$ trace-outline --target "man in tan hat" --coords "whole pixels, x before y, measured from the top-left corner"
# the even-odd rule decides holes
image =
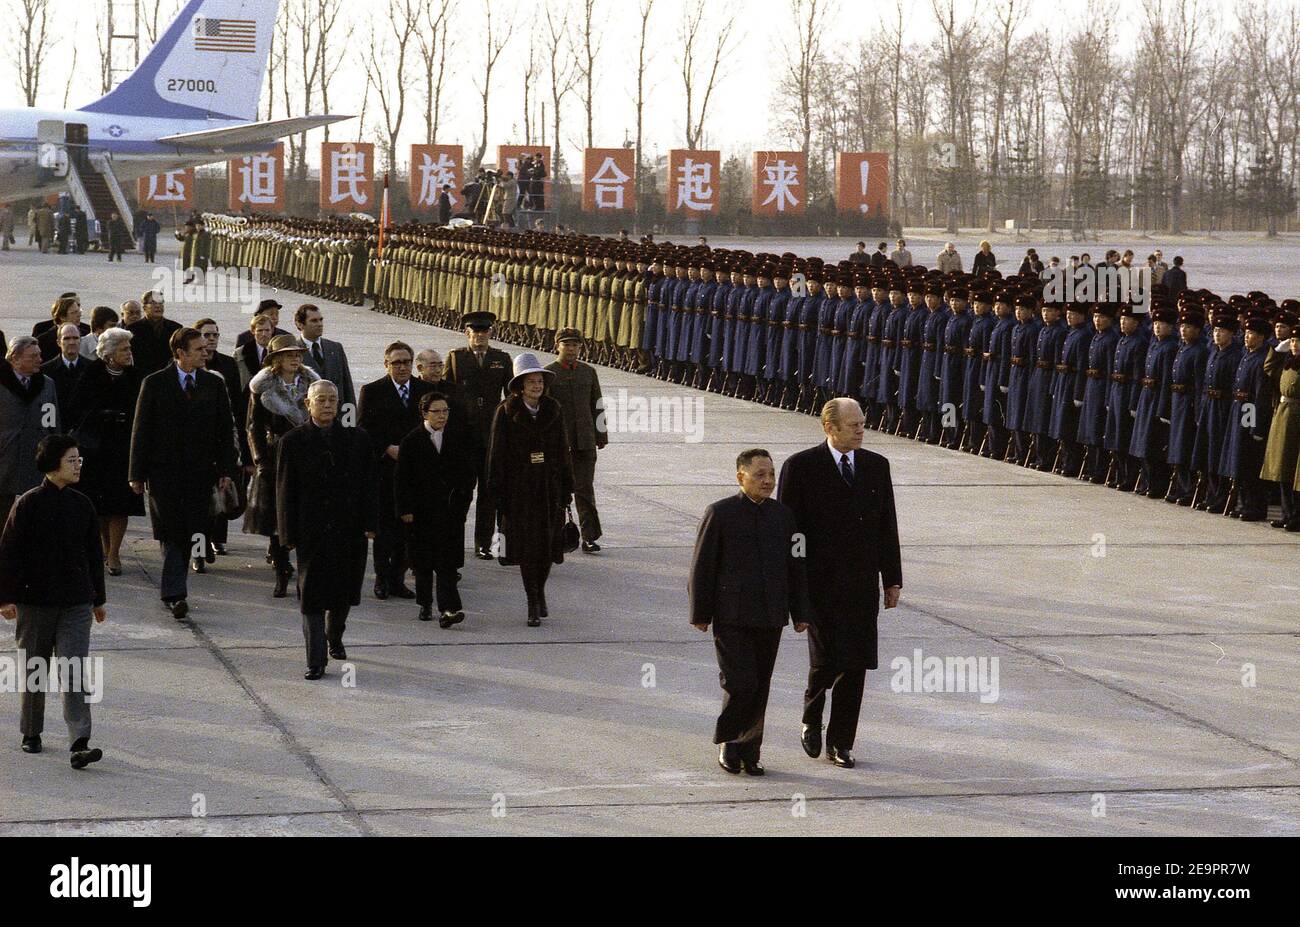
[[[554,373],[547,385],[548,394],[557,400],[561,407],[570,443],[574,478],[574,495],[578,513],[583,553],[593,554],[601,550],[597,541],[602,533],[594,495],[594,476],[598,451],[605,448],[608,442],[601,391],[596,369],[580,361],[583,335],[577,328],[564,328],[556,336],[557,360],[544,368]]]

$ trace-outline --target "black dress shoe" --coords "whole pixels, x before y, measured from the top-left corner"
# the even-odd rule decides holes
[[[32,735],[22,737],[21,747],[22,751],[26,753],[34,754],[42,752],[42,745],[40,735]]]
[[[122,576],[122,569],[119,567],[116,568],[112,567],[107,567],[107,571],[108,575],[113,576]]]
[[[168,601],[164,600],[164,607],[168,609],[176,620],[183,620],[188,613],[188,605],[186,599],[177,599],[179,600]]]
[[[211,564],[215,563],[216,551],[214,544],[208,544],[206,550],[206,554],[204,559],[207,564]]]
[[[428,605],[423,605],[420,609],[418,616],[418,620],[425,622],[432,621],[433,617],[432,607]]]
[[[853,768],[855,764],[854,758],[849,750],[827,745],[827,755],[830,762],[839,767],[844,768]]]
[[[1280,529],[1286,527],[1286,521],[1281,519],[1279,519],[1270,521],[1270,527]]]
[[[309,667],[304,674],[304,679],[309,680],[320,680],[324,675],[324,667]]]
[[[191,565],[193,572],[197,574],[206,574],[206,565],[203,558],[193,558]]]
[[[281,573],[277,575],[273,592],[273,598],[285,598],[287,595],[288,574]]]
[[[802,724],[801,743],[806,754],[813,759],[820,756],[822,749],[822,729],[820,725]]]
[[[226,555],[227,551],[224,543],[214,542],[213,547],[214,550],[217,555]]]
[[[330,658],[338,660],[347,660],[347,653],[345,647],[341,644],[337,645],[332,645],[328,647],[328,654]]]
[[[1262,513],[1244,513],[1239,516],[1241,521],[1246,522],[1260,522],[1265,520],[1266,515]]]
[[[386,600],[389,595],[386,585],[380,581],[377,580],[374,585],[374,597],[380,600]]]
[[[495,559],[492,554],[489,548],[485,547],[480,547],[476,549],[475,555],[477,559],[484,560],[490,560]]]
[[[593,541],[592,542],[582,541],[581,548],[584,553],[593,554],[598,552],[602,549],[599,544]]]
[[[743,770],[747,775],[754,776],[762,776],[766,773],[764,768],[757,759],[744,759],[743,757],[741,761]]]
[[[73,752],[70,759],[71,766],[75,769],[82,769],[91,764],[100,761],[103,757],[103,753],[101,749],[97,748],[85,749]]]
[[[463,621],[465,617],[464,611],[458,610],[443,612],[439,620],[440,627],[444,628],[448,628]]]
[[[742,762],[737,755],[737,751],[733,744],[728,743],[724,743],[720,745],[718,760],[719,765],[727,772],[733,774],[739,774],[742,767]]]
[[[399,583],[397,585],[389,587],[388,594],[393,597],[401,599],[415,599],[415,593],[408,587],[403,584]]]

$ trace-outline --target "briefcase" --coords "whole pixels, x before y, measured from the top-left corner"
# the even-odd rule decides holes
[[[573,553],[580,545],[581,539],[579,526],[574,520],[572,504],[566,508],[566,520],[562,530],[563,549],[565,553]]]

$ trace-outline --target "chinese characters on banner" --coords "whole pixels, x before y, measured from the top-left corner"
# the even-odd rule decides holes
[[[370,143],[348,142],[323,142],[321,150],[320,209],[327,212],[367,212],[378,215],[379,204],[374,187],[374,145]]]
[[[768,217],[786,215],[804,215],[806,201],[806,158],[801,151],[759,151],[754,153],[754,171],[752,205],[752,215]]]
[[[535,203],[535,209],[552,206],[551,150],[550,146],[534,145],[499,145],[497,165],[502,174],[507,171],[512,172],[519,183],[521,200],[525,195],[530,195]],[[545,171],[540,192],[533,189],[537,180],[531,180],[529,191],[525,192],[525,182],[529,180],[520,176],[520,163],[524,155],[536,155],[541,154]]]
[[[464,184],[463,171],[463,150],[461,145],[413,144],[411,148],[409,184],[411,209],[419,211],[435,211],[443,185],[450,185],[449,196],[453,215],[459,211],[461,202],[460,191]]]
[[[635,150],[630,148],[589,148],[584,150],[584,162],[582,208],[584,212],[619,211],[635,210],[636,204],[635,173]]]
[[[193,205],[195,173],[192,168],[171,171],[139,178],[137,185],[137,199],[142,209],[174,208],[180,210],[188,209]]]
[[[666,190],[667,200],[666,205],[668,214],[682,214],[688,217],[717,214],[720,209],[721,184],[720,179],[720,151],[674,149],[669,152],[669,173]]]
[[[280,213],[285,212],[285,168],[283,144],[277,144],[266,153],[250,155],[230,160],[227,165],[228,185],[228,209],[233,212],[257,212]]]
[[[840,213],[859,214],[864,217],[886,216],[889,208],[889,197],[888,154],[879,152],[842,152],[838,155],[836,167],[837,193],[836,198],[837,208]]]

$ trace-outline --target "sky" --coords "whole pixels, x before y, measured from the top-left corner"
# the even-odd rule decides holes
[[[770,115],[777,82],[786,66],[787,37],[793,34],[789,0],[707,0],[704,29],[712,35],[731,10],[737,15],[735,29],[711,105],[706,147],[722,149],[724,156],[784,145]],[[635,66],[639,36],[638,0],[595,0],[600,47],[596,65],[595,146],[618,147],[635,134]],[[678,51],[678,31],[689,0],[653,0],[645,114],[645,153],[648,160],[684,145],[684,93]],[[80,106],[93,100],[98,81],[97,22],[109,0],[51,0],[58,14],[60,38],[45,77],[38,105],[54,108]],[[484,0],[460,0],[455,30],[461,41],[451,58],[440,142],[474,147],[481,130],[481,106],[476,83],[482,79]],[[498,143],[523,142],[522,80],[533,16],[544,8],[545,0],[488,0],[499,17],[509,14],[515,32],[497,64],[492,87],[488,161]],[[354,115],[360,111],[366,79],[356,51],[368,44],[369,15],[385,0],[344,0],[344,15],[356,30],[331,87],[331,110]],[[839,0],[833,3],[823,42],[831,57],[855,55],[858,39],[873,32],[876,21],[895,16],[894,3]],[[1059,28],[1088,15],[1088,3],[1077,0],[1016,0],[1030,8],[1022,34],[1037,28]],[[567,162],[574,165],[585,142],[584,110],[579,95],[568,96],[562,129]],[[905,39],[926,43],[937,33],[930,0],[904,1]],[[416,68],[408,68],[414,85],[400,144],[424,141],[423,106]],[[0,90],[0,107],[23,106],[5,39],[0,39],[5,52]],[[991,19],[994,0],[956,0],[957,16],[979,15]],[[581,14],[581,0],[549,0],[558,12],[567,8],[575,22]],[[1231,15],[1229,0],[1198,0],[1218,15]],[[356,137],[357,120],[333,128],[332,138]],[[1120,42],[1131,42],[1134,30],[1120,28]],[[161,0],[163,11],[179,8],[177,0]],[[316,151],[320,131],[309,136],[309,150]],[[546,95],[548,85],[539,77],[536,89]],[[1120,19],[1139,16],[1133,6]],[[0,0],[1,8],[18,0]]]

